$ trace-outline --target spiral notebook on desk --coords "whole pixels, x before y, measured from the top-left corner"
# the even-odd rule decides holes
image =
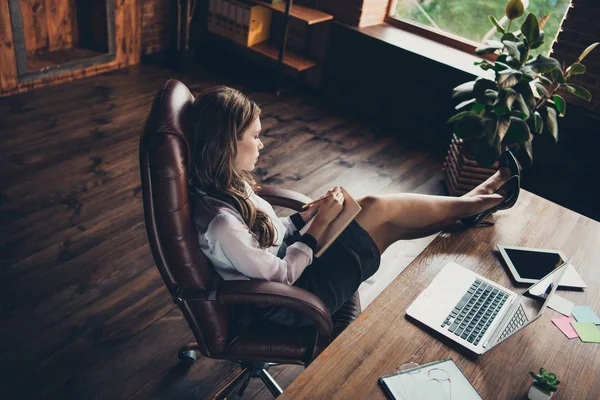
[[[344,196],[344,201],[343,208],[339,215],[333,220],[325,230],[321,238],[317,242],[317,246],[315,256],[320,257],[331,245],[350,223],[351,223],[361,210],[361,207],[357,201],[341,186],[341,190]],[[314,215],[300,231],[300,234],[304,234],[314,220],[315,216]]]

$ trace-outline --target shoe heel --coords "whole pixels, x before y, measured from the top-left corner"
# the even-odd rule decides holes
[[[499,159],[499,166],[501,167],[508,168],[510,172],[511,176],[516,175],[520,177],[520,171],[521,169],[517,160],[513,153],[507,149]]]
[[[495,225],[495,223],[490,221],[485,221],[482,219],[478,220],[479,215],[476,215],[478,216],[459,219],[462,224],[467,227],[478,227],[491,226]]]

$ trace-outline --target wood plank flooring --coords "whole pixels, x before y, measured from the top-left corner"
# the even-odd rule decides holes
[[[236,363],[201,358],[188,370],[178,363],[176,350],[194,339],[178,309],[172,302],[154,265],[144,227],[138,164],[138,140],[153,97],[166,79],[177,76],[195,93],[217,83],[232,85],[252,96],[263,107],[264,148],[256,172],[260,182],[296,190],[315,198],[337,183],[345,186],[354,196],[399,191],[444,194],[440,171],[442,157],[402,140],[402,129],[385,129],[328,105],[313,94],[298,94],[279,97],[251,88],[245,78],[198,67],[195,74],[183,74],[153,66],[139,66],[7,98],[0,99],[0,367],[0,399],[208,399],[237,373]],[[360,288],[364,308],[433,238],[397,243],[384,254],[381,270]],[[284,388],[303,370],[298,366],[279,366],[270,371]],[[250,399],[273,398],[260,382],[251,382],[243,398]]]

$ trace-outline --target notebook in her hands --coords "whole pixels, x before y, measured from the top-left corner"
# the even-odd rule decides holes
[[[357,201],[341,186],[341,190],[344,196],[344,201],[343,208],[339,215],[333,220],[325,230],[322,236],[318,239],[315,257],[320,257],[330,246],[335,240],[361,211],[361,207]],[[299,232],[303,235],[312,223],[316,215],[315,214]]]

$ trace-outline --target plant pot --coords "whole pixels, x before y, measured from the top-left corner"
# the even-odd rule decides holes
[[[443,171],[444,179],[450,195],[455,196],[460,196],[470,191],[494,174],[498,168],[498,162],[496,162],[492,168],[485,168],[478,165],[473,156],[470,155],[464,145],[463,141],[454,134],[444,164]]]
[[[544,391],[534,384],[532,384],[529,390],[528,395],[528,399],[533,400],[546,400],[551,398],[553,394],[553,392],[546,392]]]

